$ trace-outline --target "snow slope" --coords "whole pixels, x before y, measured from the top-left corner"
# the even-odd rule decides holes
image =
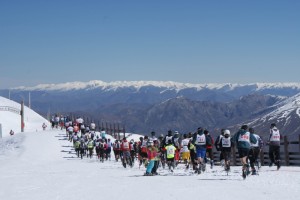
[[[300,167],[282,167],[279,172],[273,168],[262,167],[258,176],[248,176],[246,180],[241,179],[241,166],[232,167],[231,172],[227,176],[220,166],[215,166],[213,170],[208,168],[206,172],[200,175],[196,175],[184,171],[184,166],[180,164],[173,174],[161,168],[157,171],[162,175],[151,177],[142,176],[145,171],[144,165],[140,169],[136,162],[133,168],[126,169],[112,158],[112,160],[100,163],[95,157],[91,159],[87,158],[81,159],[77,158],[70,142],[66,139],[64,130],[51,130],[41,131],[39,128],[41,124],[41,118],[35,117],[36,113],[27,111],[27,124],[33,129],[22,133],[0,139],[0,200],[52,200],[81,199],[87,200],[102,199],[141,199],[145,200],[162,199],[170,199],[175,200],[208,198],[212,200],[217,199],[227,200],[236,199],[250,200],[255,199],[270,199],[274,200],[291,199],[299,199]],[[19,121],[14,122],[15,115],[5,115],[9,126],[15,127]],[[139,135],[132,134],[130,138],[138,139]],[[2,104],[6,105],[12,102],[5,102],[1,99]],[[3,123],[3,115],[0,122]]]
[[[24,134],[20,134],[0,140],[3,146],[10,144],[15,143],[10,149],[5,151],[1,150],[0,155],[0,175],[1,179],[0,186],[0,199],[11,200],[18,200],[22,199],[27,200],[48,200],[83,199],[87,200],[98,199],[141,199],[145,200],[162,199],[200,199],[204,197],[208,198],[212,200],[217,199],[229,200],[230,199],[270,199],[274,200],[291,199],[298,199],[300,194],[300,168],[296,167],[282,167],[279,172],[273,168],[263,167],[257,176],[248,176],[246,180],[241,179],[241,166],[233,167],[228,177],[220,166],[215,166],[214,170],[209,169],[204,174],[198,175],[192,175],[183,170],[183,165],[179,165],[174,174],[170,175],[166,170],[159,169],[161,176],[147,177],[141,175],[146,171],[144,167],[139,168],[137,164],[131,169],[126,169],[122,167],[120,162],[116,162],[113,160],[100,163],[95,157],[91,159],[85,158],[82,160],[76,157],[70,143],[65,137],[65,132],[58,130],[54,131],[45,131],[31,132]]]
[[[2,124],[2,136],[4,137],[9,136],[10,129],[11,130],[12,130],[16,133],[21,132],[21,116],[18,114],[13,112],[0,110],[0,124]],[[42,123],[46,123],[49,128],[51,126],[50,125],[48,121],[32,110],[25,106],[24,107],[24,124],[25,122],[24,132],[33,131],[37,131],[42,130]],[[8,106],[16,109],[17,110],[21,110],[21,104],[0,96],[0,107],[4,107]]]

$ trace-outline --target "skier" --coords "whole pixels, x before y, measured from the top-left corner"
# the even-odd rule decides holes
[[[12,136],[14,135],[14,131],[12,130],[11,129],[9,134]]]
[[[274,165],[272,164],[276,164],[277,166],[277,170],[279,170],[280,166],[280,142],[281,136],[278,128],[277,128],[275,123],[272,123],[270,127],[269,145],[269,153],[270,163],[269,165],[270,167]]]

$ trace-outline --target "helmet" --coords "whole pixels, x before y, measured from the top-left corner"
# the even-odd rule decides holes
[[[224,132],[224,135],[226,135],[230,136],[230,132],[227,128]]]
[[[159,138],[164,138],[164,135],[162,134],[160,134]]]

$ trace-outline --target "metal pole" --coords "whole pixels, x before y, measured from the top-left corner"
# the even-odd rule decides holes
[[[0,138],[2,138],[2,124],[0,124]]]
[[[299,144],[299,153],[300,151],[300,133],[299,136],[299,142],[298,140]]]
[[[31,108],[31,93],[29,91],[29,108]]]
[[[24,125],[25,127],[24,120],[24,101],[21,101],[21,114],[20,112],[21,116],[21,132],[24,132]]]
[[[289,164],[289,158],[288,143],[289,143],[288,140],[287,136],[284,136],[284,146],[285,160],[286,166],[289,166],[290,162]]]
[[[120,140],[121,139],[120,136],[120,132],[119,123],[118,126],[118,139]]]
[[[125,125],[123,125],[123,127],[124,137],[126,137],[125,132]]]

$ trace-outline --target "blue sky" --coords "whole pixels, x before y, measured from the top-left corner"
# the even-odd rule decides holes
[[[73,81],[101,80],[109,82],[126,80],[131,81],[143,80],[174,81],[190,83],[226,83],[281,82],[298,82],[300,71],[300,0],[214,0],[210,1],[155,0],[122,0],[118,1],[112,0],[35,0],[0,0],[0,89],[18,86],[32,86],[42,83],[59,83]]]

